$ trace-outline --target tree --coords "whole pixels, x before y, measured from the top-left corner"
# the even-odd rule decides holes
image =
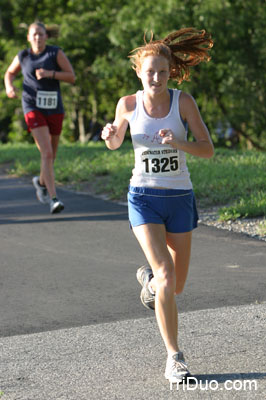
[[[69,58],[74,67],[77,79],[75,86],[71,87],[69,85],[61,84],[66,112],[66,121],[63,134],[70,140],[86,141],[89,136],[88,131],[90,124],[98,119],[98,108],[101,100],[99,96],[98,77],[93,71],[92,66],[97,57],[107,52],[110,46],[110,42],[107,36],[109,28],[116,14],[117,10],[124,1],[117,1],[114,7],[111,0],[100,1],[96,0],[75,1],[47,0],[40,2],[35,0],[23,1],[6,1],[6,10],[0,19],[0,27],[2,35],[2,53],[0,53],[0,69],[2,76],[11,61],[21,48],[26,47],[27,26],[35,20],[40,20],[46,24],[56,23],[60,26],[60,38],[49,42],[60,46]],[[0,101],[2,112],[0,119],[4,125],[4,129],[12,132],[12,125],[17,123],[18,117],[21,121],[22,116],[17,116],[16,110],[21,109],[20,101],[7,101],[5,93],[1,90]],[[21,132],[12,136],[17,140],[24,140],[26,132]],[[21,87],[21,80],[17,80],[16,84]],[[8,107],[3,106],[8,103]],[[9,23],[5,23],[7,19]]]
[[[26,45],[26,26],[37,18],[48,24],[55,23],[59,25],[61,30],[59,39],[53,43],[62,47],[73,65],[77,77],[76,84],[72,87],[62,84],[62,88],[66,113],[63,135],[66,140],[89,140],[91,133],[91,124],[97,122],[103,124],[113,117],[116,103],[120,96],[134,92],[141,87],[128,59],[129,52],[143,43],[143,36],[145,31],[148,39],[152,30],[156,39],[162,38],[172,31],[185,27],[191,26],[211,32],[214,40],[214,47],[211,52],[212,58],[211,62],[197,66],[192,70],[191,81],[182,83],[180,89],[190,92],[195,97],[214,140],[218,141],[216,132],[218,124],[224,124],[233,128],[240,145],[266,150],[265,96],[266,78],[265,68],[266,54],[265,27],[266,13],[265,0],[156,0],[136,1],[122,0],[83,0],[45,0],[41,2],[34,0],[1,0],[0,29],[0,71],[2,75],[16,53]],[[20,101],[7,101],[4,91],[0,93],[0,118],[3,140],[7,140],[5,132],[9,130],[15,140],[29,138],[21,126],[18,135],[18,121],[22,120]],[[224,141],[224,145],[232,145]],[[21,79],[17,84],[21,86]]]
[[[210,63],[197,66],[192,72],[191,82],[183,83],[180,88],[188,91],[195,96],[214,139],[217,142],[216,130],[218,121],[231,126],[237,134],[240,143],[260,149],[266,148],[265,99],[266,76],[265,69],[266,48],[265,35],[266,8],[264,0],[218,0],[198,0],[176,1],[168,0],[153,2],[148,0],[144,3],[139,0],[134,1],[136,2],[125,5],[117,15],[116,23],[111,29],[109,36],[115,45],[129,50],[141,44],[140,36],[143,31],[153,31],[156,38],[164,37],[167,33],[185,26],[191,26],[211,32],[214,39],[214,47],[211,52],[212,58]]]

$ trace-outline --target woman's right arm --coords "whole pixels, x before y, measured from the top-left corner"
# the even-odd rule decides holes
[[[115,121],[111,124],[109,123],[103,128],[101,136],[103,140],[105,140],[106,145],[109,149],[114,150],[120,147],[123,142],[128,126],[128,122],[130,117],[134,111],[136,103],[135,95],[127,96],[121,98],[118,103],[116,109]]]
[[[19,60],[18,55],[17,55],[12,62],[8,68],[5,74],[4,79],[5,86],[6,90],[6,93],[9,98],[16,98],[17,96],[16,94],[17,88],[13,85],[13,81],[18,73],[19,73],[21,69]]]

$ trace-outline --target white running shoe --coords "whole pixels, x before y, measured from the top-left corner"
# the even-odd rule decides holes
[[[36,190],[36,194],[37,198],[41,203],[45,204],[49,203],[50,199],[47,189],[45,186],[40,185],[39,178],[40,177],[36,176],[34,178],[33,176],[32,182]]]
[[[50,200],[50,210],[51,214],[60,213],[62,210],[63,212],[64,206],[63,202],[56,198],[54,198]]]
[[[169,380],[169,382],[177,383],[181,383],[186,377],[190,376],[190,373],[185,362],[185,360],[182,352],[180,351],[167,358],[165,373],[165,378]]]

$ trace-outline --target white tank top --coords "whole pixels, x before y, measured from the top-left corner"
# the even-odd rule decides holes
[[[192,185],[186,163],[186,157],[184,152],[173,148],[171,145],[161,144],[162,139],[159,135],[159,129],[171,129],[174,134],[178,139],[187,140],[187,133],[181,118],[179,110],[179,102],[180,90],[174,89],[172,102],[168,116],[161,118],[154,118],[149,116],[144,109],[143,100],[143,91],[136,92],[136,108],[129,122],[132,140],[135,156],[135,166],[132,172],[132,177],[129,183],[133,186],[144,187],[159,187],[173,189],[192,189]]]

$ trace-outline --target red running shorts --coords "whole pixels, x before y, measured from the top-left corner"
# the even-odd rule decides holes
[[[38,110],[33,110],[24,115],[25,119],[28,129],[29,132],[36,128],[44,126],[48,126],[50,134],[53,135],[60,135],[62,128],[64,116],[64,113],[58,114],[45,115]]]

